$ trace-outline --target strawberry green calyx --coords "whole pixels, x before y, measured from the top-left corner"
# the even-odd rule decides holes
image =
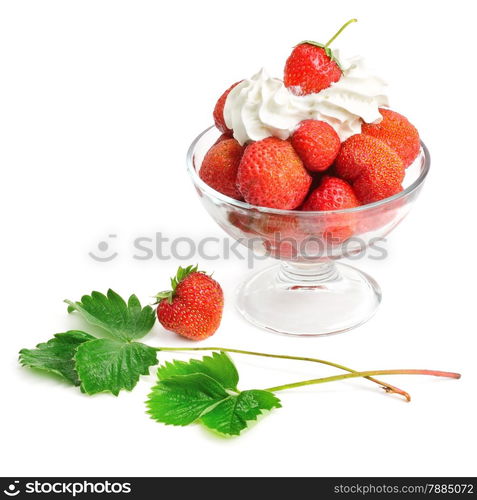
[[[198,272],[198,265],[192,266],[194,265],[191,265],[185,268],[179,267],[175,277],[171,278],[171,287],[174,292],[177,286],[177,285],[191,274]]]
[[[308,44],[316,46],[322,48],[330,59],[335,62],[341,67],[339,62],[331,50],[330,46],[334,41],[344,30],[347,26],[358,21],[354,18],[348,21],[330,38],[326,44],[322,44],[314,41],[306,40],[299,43],[298,45],[304,44]]]
[[[154,297],[156,300],[155,304],[158,304],[162,299],[167,299],[169,303],[172,303],[175,293],[177,287],[179,283],[185,279],[190,275],[197,272],[203,272],[198,270],[198,265],[191,265],[184,268],[180,266],[175,276],[171,278],[171,290],[168,290],[160,292],[156,295]]]

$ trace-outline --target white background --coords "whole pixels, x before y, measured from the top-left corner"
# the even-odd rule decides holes
[[[1,362],[1,475],[333,475],[475,475],[476,410],[475,245],[476,144],[475,49],[477,39],[472,1],[286,1],[194,2],[102,1],[12,1],[0,3],[0,145],[2,237],[1,282],[2,319],[0,357]],[[387,261],[362,260],[357,265],[372,274],[383,287],[384,299],[377,315],[366,325],[349,333],[326,338],[300,339],[271,335],[247,325],[233,308],[233,290],[248,270],[247,263],[236,258],[198,263],[215,273],[227,296],[222,328],[206,344],[321,357],[360,369],[427,368],[461,371],[461,381],[397,376],[388,380],[410,391],[414,400],[408,404],[365,381],[351,381],[281,393],[282,406],[236,440],[218,439],[198,426],[175,428],[155,423],[144,414],[144,401],[155,376],[143,377],[133,393],[87,397],[58,380],[18,367],[17,351],[84,324],[76,317],[67,315],[63,299],[111,287],[124,295],[136,293],[145,304],[152,294],[166,287],[180,260],[133,260],[131,242],[136,236],[199,237],[224,235],[201,206],[185,170],[185,152],[192,139],[209,124],[216,99],[227,86],[265,66],[278,77],[292,45],[306,38],[324,41],[347,19],[358,16],[360,23],[350,26],[335,44],[349,53],[360,53],[390,84],[391,105],[414,121],[431,152],[433,164],[425,189],[408,218],[390,236]],[[236,356],[243,388],[257,388],[334,373],[327,367]],[[95,263],[88,255],[109,234],[118,234],[113,246],[119,256],[108,264]],[[145,341],[153,345],[186,346],[186,342],[156,325]]]

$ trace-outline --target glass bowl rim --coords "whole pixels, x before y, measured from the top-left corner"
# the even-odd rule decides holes
[[[424,165],[417,179],[409,186],[399,193],[379,201],[352,208],[328,211],[308,211],[288,210],[256,206],[227,196],[213,189],[201,179],[194,165],[194,157],[196,146],[203,136],[216,127],[212,125],[200,133],[193,141],[188,149],[186,158],[188,171],[195,185],[205,192],[209,197],[236,207],[242,209],[281,215],[292,215],[296,216],[299,214],[307,217],[319,215],[345,214],[361,212],[378,207],[388,205],[395,201],[406,197],[418,189],[423,183],[429,171],[431,162],[429,150],[424,143],[420,140],[421,148],[424,154]]]

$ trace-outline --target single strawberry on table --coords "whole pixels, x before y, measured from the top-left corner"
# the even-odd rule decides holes
[[[308,170],[316,172],[322,172],[332,165],[339,151],[341,143],[338,135],[331,125],[322,121],[309,119],[301,122],[291,136],[291,141],[292,145]]]
[[[409,121],[406,117],[394,111],[384,108],[378,109],[383,117],[382,122],[369,124],[363,123],[361,131],[362,133],[376,138],[384,142],[400,156],[406,168],[414,161],[418,154],[420,149],[420,140],[418,131]]]
[[[329,47],[339,34],[351,23],[356,21],[356,19],[352,19],[342,26],[338,32],[325,44],[309,41],[302,42],[295,47],[286,62],[284,73],[284,85],[297,95],[305,95],[318,92],[329,87],[332,83],[336,82],[341,78],[342,72],[338,63]]]
[[[308,192],[312,179],[290,142],[273,137],[269,137],[248,145],[239,164],[237,179],[237,188],[248,203],[258,206],[281,209],[295,209],[302,203]]]
[[[213,145],[204,157],[199,173],[199,177],[207,184],[214,189],[232,198],[239,200],[244,200],[236,185],[237,175],[239,164],[243,154],[244,148],[233,138],[227,138]]]
[[[157,318],[164,328],[192,340],[202,340],[213,335],[220,325],[224,303],[224,298],[222,289],[218,283],[208,275],[198,270],[198,266],[189,266],[185,268],[179,267],[175,277],[171,279],[171,290],[161,292],[156,295],[157,303]]]

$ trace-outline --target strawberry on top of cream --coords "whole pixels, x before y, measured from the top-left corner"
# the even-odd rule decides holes
[[[355,134],[360,133],[362,123],[378,123],[382,118],[378,108],[384,106],[388,106],[388,99],[385,93],[386,83],[378,77],[371,74],[360,57],[341,61],[343,76],[329,87],[319,92],[300,96],[300,88],[287,89],[281,79],[270,77],[264,69],[250,78],[244,80],[233,88],[227,98],[224,109],[224,117],[226,125],[233,130],[235,139],[242,145],[250,141],[257,141],[270,136],[275,136],[281,139],[288,139],[299,123],[306,119],[321,120],[330,124],[336,131],[342,141]]]

